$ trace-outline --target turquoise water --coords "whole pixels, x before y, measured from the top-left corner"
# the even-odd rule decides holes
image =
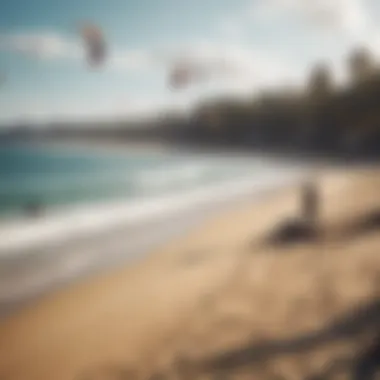
[[[38,146],[10,145],[0,147],[0,215],[20,213],[28,202],[37,202],[49,207],[64,207],[86,202],[88,203],[120,198],[135,199],[142,197],[154,197],[191,189],[231,178],[237,178],[269,168],[261,162],[241,161],[192,155],[172,154],[139,154],[135,153],[117,154],[105,154],[94,151],[68,150]]]

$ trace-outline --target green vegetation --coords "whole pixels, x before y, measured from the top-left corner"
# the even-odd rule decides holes
[[[380,146],[380,112],[377,105],[380,100],[380,73],[370,52],[364,49],[354,49],[347,62],[350,79],[345,87],[336,87],[329,65],[321,63],[316,65],[311,71],[304,89],[291,91],[287,89],[269,93],[263,93],[251,100],[243,102],[238,100],[224,99],[211,103],[198,105],[187,134],[198,142],[206,142],[210,144],[222,144],[220,143],[266,147],[277,147],[294,149],[317,150],[345,153],[368,153],[376,151]]]

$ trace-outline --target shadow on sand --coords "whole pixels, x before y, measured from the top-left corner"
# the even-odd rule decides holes
[[[334,379],[343,374],[345,375],[344,379],[361,380],[375,380],[375,376],[380,370],[380,299],[361,306],[338,318],[322,329],[288,339],[254,343],[208,357],[196,360],[177,359],[171,367],[162,372],[156,372],[147,377],[139,377],[138,373],[122,365],[108,366],[90,371],[79,376],[74,380],[128,380],[137,379],[156,380],[179,379],[201,379],[204,375],[211,379],[238,379],[235,373],[243,369],[254,369],[254,367],[263,363],[271,364],[271,360],[287,357],[293,357],[299,354],[311,353],[315,350],[337,343],[354,342],[358,339],[370,336],[371,340],[365,347],[361,346],[362,350],[355,356],[332,358],[326,366],[317,373],[299,379],[306,380],[325,380]],[[274,377],[272,376],[265,376],[259,379],[288,379],[284,377]]]
[[[316,373],[309,375],[305,374],[300,380],[331,380],[344,375],[344,379],[361,380],[375,380],[375,376],[380,370],[380,299],[379,298],[360,306],[343,315],[339,316],[323,328],[290,338],[260,342],[253,342],[243,347],[239,347],[207,357],[203,357],[199,359],[175,358],[171,366],[163,371],[153,373],[150,377],[140,376],[135,372],[121,364],[92,370],[74,380],[117,380],[144,379],[155,380],[180,379],[197,380],[206,377],[212,379],[240,379],[236,375],[240,370],[245,369],[252,371],[263,363],[270,366],[273,361],[282,358],[292,358],[306,354],[312,355],[317,350],[343,343],[359,344],[356,355],[332,357],[328,363]],[[315,229],[315,224],[305,223],[305,219],[286,220],[266,238],[266,244],[275,244],[284,245],[317,240],[325,236],[320,228]],[[380,210],[372,210],[340,230],[333,233],[333,239],[351,239],[380,230]],[[284,377],[268,376],[256,377],[261,380],[277,379],[288,380]],[[194,255],[189,262],[196,263],[201,255]],[[365,344],[361,341],[364,337],[370,339]]]
[[[265,245],[271,245],[279,247],[284,247],[299,243],[314,243],[318,241],[323,241],[328,242],[331,238],[334,240],[348,240],[357,238],[375,232],[380,231],[380,210],[371,210],[371,211],[349,224],[339,231],[327,231],[317,224],[309,222],[301,217],[290,218],[285,220],[265,237],[262,243]],[[255,242],[252,246],[253,247],[257,246]]]
[[[197,365],[202,372],[229,372],[238,368],[273,359],[280,356],[303,354],[330,344],[357,338],[369,333],[374,338],[372,344],[368,347],[355,358],[348,358],[331,365],[324,374],[316,376],[306,380],[326,379],[328,373],[332,374],[339,370],[348,369],[352,379],[357,380],[373,379],[373,374],[380,369],[380,299],[369,304],[364,305],[336,319],[323,329],[289,339],[272,341],[261,343],[256,343],[201,360]]]

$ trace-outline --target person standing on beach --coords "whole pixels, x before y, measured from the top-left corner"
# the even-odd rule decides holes
[[[317,186],[312,180],[303,185],[302,194],[302,207],[303,217],[306,222],[311,226],[315,227],[317,223],[318,214],[319,208],[319,195],[318,191]]]

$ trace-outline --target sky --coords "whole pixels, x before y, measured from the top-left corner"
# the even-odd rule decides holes
[[[24,122],[42,123],[46,121],[66,120],[127,118],[148,115],[163,109],[189,109],[201,99],[217,95],[250,96],[266,88],[304,83],[311,66],[321,61],[329,63],[337,81],[345,79],[345,60],[350,49],[360,44],[368,45],[377,56],[380,50],[380,2],[376,0],[115,0],[2,0],[0,18],[0,125]],[[78,27],[83,22],[95,23],[101,28],[107,41],[109,54],[103,67],[95,70],[88,67]],[[192,65],[213,73],[209,80],[195,83],[180,91],[173,91],[168,84],[168,74],[183,57]]]

